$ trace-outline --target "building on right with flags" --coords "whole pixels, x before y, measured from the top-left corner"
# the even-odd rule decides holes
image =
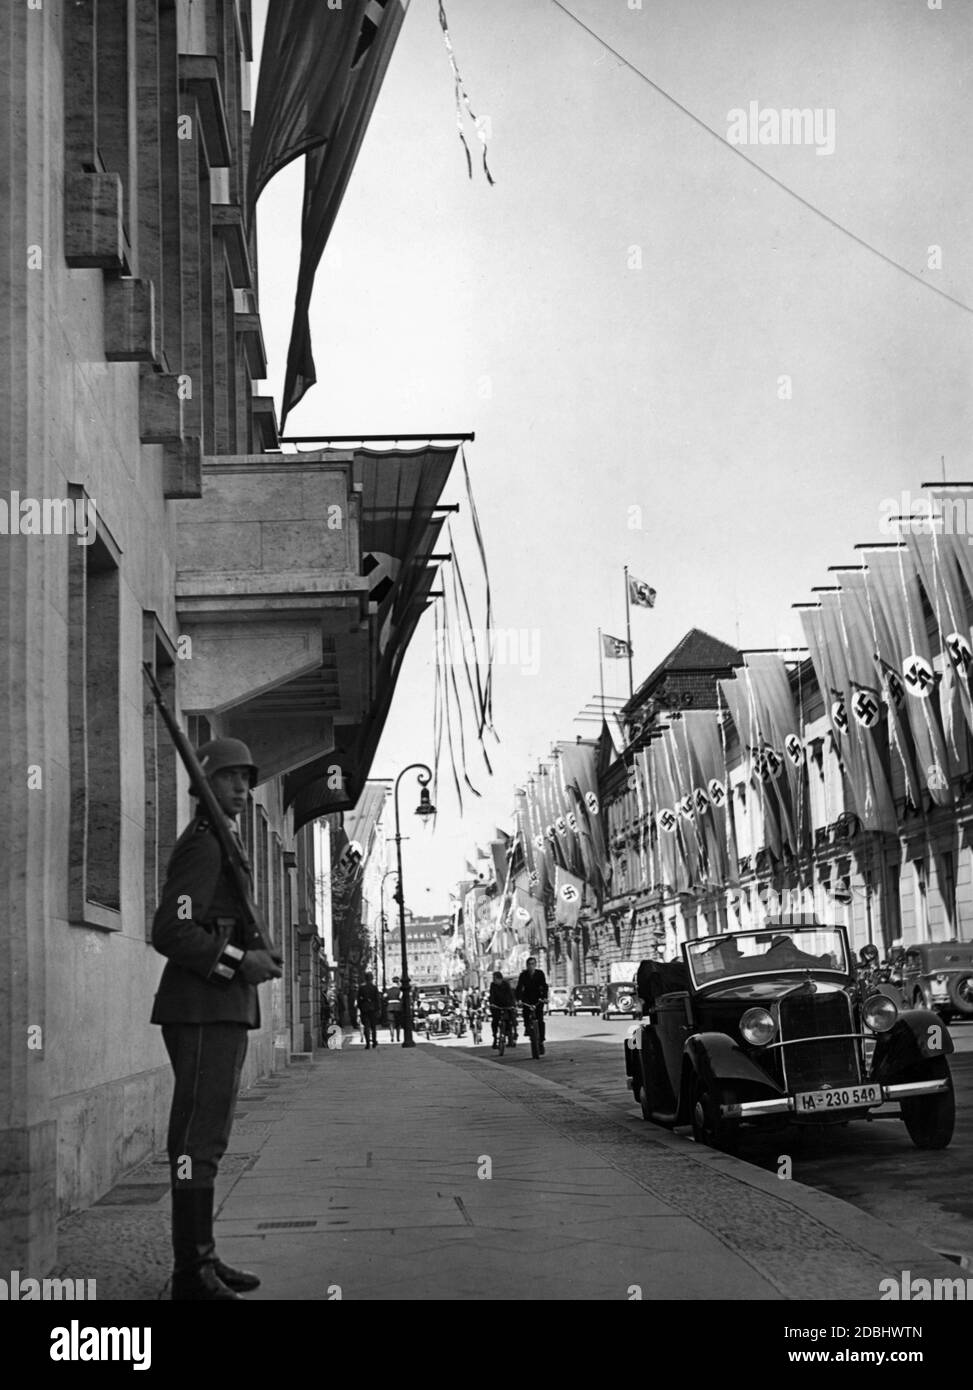
[[[973,938],[973,560],[964,523],[973,486],[928,486],[929,508],[920,521],[901,519],[894,540],[857,547],[857,563],[830,569],[829,582],[796,605],[806,645],[800,649],[740,651],[694,628],[637,689],[622,711],[625,747],[614,748],[605,728],[597,793],[604,819],[605,849],[601,892],[588,894],[580,915],[585,974],[607,980],[614,961],[672,957],[683,940],[758,925],[778,912],[806,912],[847,927],[855,950],[873,942],[885,956],[895,947]],[[966,997],[958,1010],[973,1015],[973,998]]]

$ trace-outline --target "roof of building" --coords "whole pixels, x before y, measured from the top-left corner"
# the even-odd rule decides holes
[[[722,670],[742,665],[743,659],[741,652],[730,645],[698,628],[692,628],[639,686],[623,708],[623,715],[638,708],[667,676],[678,673],[691,671]]]

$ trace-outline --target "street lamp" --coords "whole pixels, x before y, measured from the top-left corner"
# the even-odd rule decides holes
[[[385,937],[388,929],[386,916],[384,908],[384,885],[387,878],[397,875],[398,871],[394,868],[384,873],[380,886],[380,912],[381,946],[382,988],[385,989],[387,985],[387,978],[385,954]]]
[[[421,788],[420,801],[415,814],[424,819],[436,813],[427,787],[432,778],[431,770],[424,764],[413,764],[404,769],[396,779],[394,789],[395,833],[398,881],[394,896],[399,906],[402,968],[402,999],[404,1019],[403,1048],[415,1046],[412,1034],[411,1004],[405,929],[405,910],[404,901],[398,797],[399,785],[403,776],[413,770],[417,771],[417,779]]]

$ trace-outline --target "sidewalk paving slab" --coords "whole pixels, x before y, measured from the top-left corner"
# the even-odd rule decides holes
[[[248,1300],[628,1300],[636,1287],[642,1299],[732,1300],[878,1299],[880,1280],[909,1267],[915,1277],[955,1276],[955,1267],[914,1240],[841,1201],[636,1120],[619,1120],[617,1091],[604,1100],[596,1087],[580,1093],[543,1076],[460,1048],[386,1046],[328,1052],[265,1080],[242,1097],[217,1189],[219,1250],[225,1261],[254,1269],[264,1283]],[[168,1297],[168,1200],[164,1160],[156,1157],[123,1178],[118,1201],[142,1187],[144,1205],[98,1205],[61,1223],[57,1274],[98,1279],[99,1299]]]

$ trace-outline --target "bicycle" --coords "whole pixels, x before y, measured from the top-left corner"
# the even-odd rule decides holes
[[[520,1002],[525,1014],[525,1026],[530,1042],[532,1059],[537,1059],[541,1054],[542,1045],[540,1040],[539,1015],[539,1006],[525,1001]]]
[[[498,1056],[503,1057],[506,1045],[516,1046],[516,1008],[511,1006],[504,1006],[501,1010],[501,1015],[497,1032],[497,1044]]]

